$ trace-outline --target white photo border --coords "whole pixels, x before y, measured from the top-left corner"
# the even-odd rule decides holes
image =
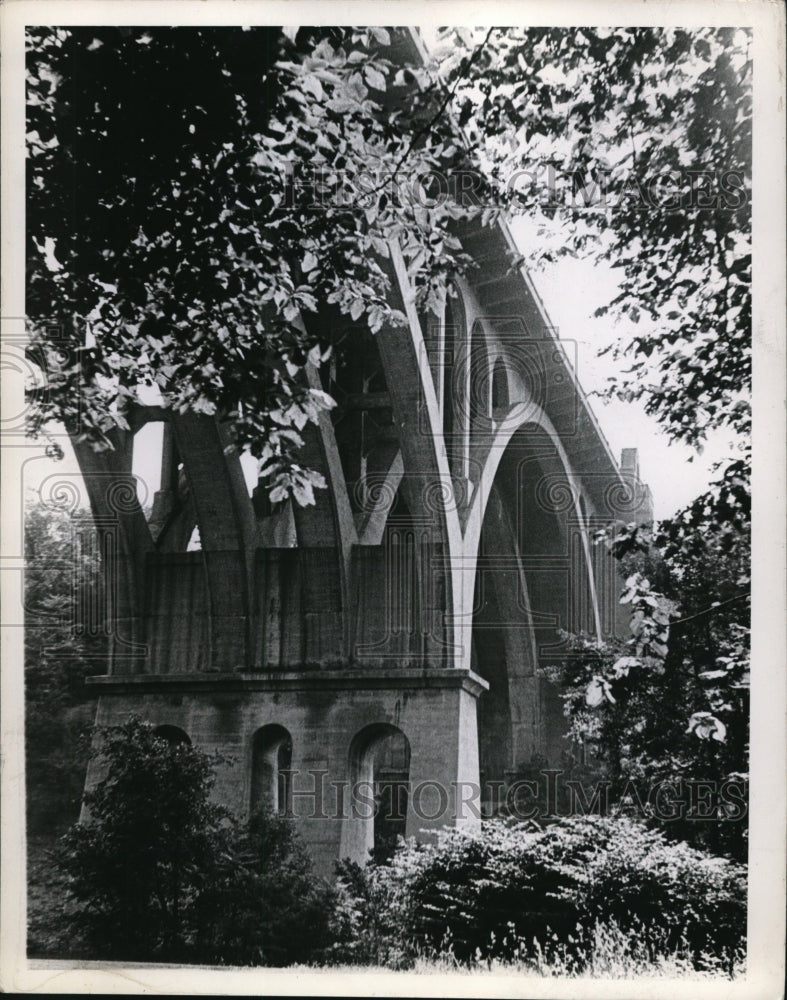
[[[529,0],[485,4],[437,0],[346,0],[329,4],[296,0],[109,0],[6,0],[0,11],[2,92],[2,334],[4,342],[24,332],[24,26],[50,24],[205,25],[232,24],[527,24],[539,25],[736,26],[753,28],[754,76],[753,205],[754,312],[753,553],[750,830],[748,955],[746,976],[734,981],[546,979],[488,973],[438,975],[290,970],[210,970],[176,966],[132,967],[121,964],[26,960],[23,646],[22,635],[22,537],[19,486],[22,461],[43,451],[43,446],[3,447],[2,506],[2,696],[0,704],[2,735],[0,986],[6,992],[89,993],[150,993],[247,995],[412,996],[647,998],[756,1000],[784,996],[787,679],[787,586],[785,582],[785,230],[785,7],[770,0],[685,0],[678,4],[669,0],[556,0],[548,5]],[[2,370],[3,419],[23,411],[23,388],[17,372]]]

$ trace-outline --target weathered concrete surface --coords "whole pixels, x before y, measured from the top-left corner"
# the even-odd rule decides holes
[[[209,753],[217,751],[226,759],[218,768],[214,796],[240,816],[249,816],[255,735],[265,726],[283,727],[292,739],[291,809],[318,868],[327,873],[340,855],[365,862],[372,816],[363,807],[369,789],[352,790],[363,777],[354,766],[353,748],[358,736],[376,726],[393,726],[407,737],[410,747],[410,791],[405,834],[422,838],[443,825],[475,826],[478,822],[478,742],[474,699],[487,687],[484,681],[467,670],[414,670],[385,668],[370,672],[354,670],[268,674],[181,674],[93,678],[89,683],[101,693],[97,723],[116,726],[134,712],[157,726],[175,726],[186,734],[193,745]]]

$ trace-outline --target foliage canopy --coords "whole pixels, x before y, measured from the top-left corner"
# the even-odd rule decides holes
[[[539,232],[524,258],[530,265],[560,254],[592,253],[613,261],[621,271],[620,292],[608,311],[633,323],[616,351],[630,363],[612,390],[642,401],[672,437],[696,445],[715,426],[747,432],[750,350],[750,276],[749,215],[751,108],[748,33],[735,29],[490,29],[487,33],[449,32],[426,60],[403,29],[46,28],[29,31],[28,311],[50,388],[35,417],[39,425],[56,417],[103,447],[140,397],[168,406],[218,414],[232,423],[237,444],[258,456],[272,487],[308,503],[307,483],[320,481],[296,463],[299,430],[332,400],[303,380],[304,365],[325,360],[331,339],[318,314],[328,306],[375,329],[404,320],[388,302],[390,244],[398,244],[419,297],[438,302],[454,274],[472,267],[456,237],[457,221],[475,217],[490,225],[502,213],[524,213]]]

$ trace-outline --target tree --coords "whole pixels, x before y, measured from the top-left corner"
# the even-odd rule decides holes
[[[628,336],[614,349],[615,357],[632,363],[614,382],[614,390],[625,399],[638,398],[674,439],[699,445],[710,428],[727,427],[745,436],[749,429],[748,385],[751,352],[750,241],[751,97],[750,33],[743,29],[501,29],[467,69],[451,54],[447,78],[460,83],[454,96],[460,115],[491,161],[490,174],[502,207],[538,217],[545,237],[551,224],[559,239],[534,247],[529,260],[590,251],[620,270],[620,294],[601,311],[633,323]]]
[[[209,802],[214,761],[187,743],[169,742],[156,735],[152,726],[133,718],[122,726],[101,729],[92,755],[103,758],[107,774],[85,798],[89,819],[72,827],[61,842],[60,865],[69,877],[69,891],[76,903],[71,920],[75,936],[89,945],[91,957],[129,960],[220,961],[213,929],[221,924],[225,932],[224,953],[235,957],[240,935],[248,951],[253,934],[243,934],[243,924],[250,920],[250,896],[258,904],[254,866],[241,852],[241,842],[226,810]],[[207,915],[202,904],[206,896],[224,898],[231,887],[235,908]]]
[[[36,416],[39,425],[53,416],[105,448],[111,427],[127,427],[128,411],[142,389],[156,389],[167,406],[217,414],[230,420],[238,443],[262,459],[276,498],[291,492],[304,503],[319,478],[298,466],[293,453],[301,440],[298,431],[333,401],[301,379],[307,361],[318,365],[330,347],[317,327],[304,330],[299,318],[326,302],[357,320],[364,314],[374,331],[385,321],[402,321],[387,302],[387,240],[400,235],[409,261],[442,236],[441,252],[449,258],[459,245],[445,230],[447,211],[436,231],[413,201],[376,196],[362,209],[357,199],[371,166],[385,163],[413,137],[395,114],[383,120],[373,94],[383,91],[393,66],[377,52],[390,41],[387,31],[376,29],[351,31],[282,33],[273,30],[209,29],[46,29],[31,32],[29,71],[30,138],[28,244],[30,275],[28,307],[50,392]],[[423,175],[437,162],[432,147],[410,151],[411,167]],[[319,185],[331,187],[324,199]]]
[[[259,940],[265,965],[284,966],[321,958],[331,939],[330,920],[335,902],[335,892],[329,884],[315,875],[311,859],[296,831],[292,819],[276,814],[260,813],[252,825],[252,841],[258,856],[259,886],[261,900]]]
[[[447,53],[447,79],[456,81],[454,102],[473,139],[483,145],[498,206],[534,218],[540,242],[525,259],[532,265],[553,255],[587,253],[612,262],[621,272],[619,294],[602,312],[630,325],[612,353],[627,366],[609,388],[623,399],[640,399],[670,437],[699,448],[709,431],[724,428],[735,437],[742,456],[728,461],[705,493],[653,532],[636,524],[612,526],[607,542],[626,568],[627,583],[621,600],[632,608],[631,638],[609,646],[584,636],[573,637],[574,653],[559,673],[574,734],[597,746],[621,795],[630,781],[711,780],[718,787],[744,776],[748,768],[749,463],[751,322],[750,278],[751,64],[748,57],[749,32],[733,30],[582,29],[506,30],[469,66]],[[672,832],[745,858],[745,805],[735,801],[735,822],[671,824]]]
[[[727,524],[691,549],[682,545],[664,559],[668,531],[653,532],[647,527],[628,525],[609,533],[606,542],[620,561],[627,579],[621,600],[632,607],[631,637],[606,643],[587,635],[570,635],[571,651],[566,660],[549,674],[560,684],[571,735],[592,750],[594,777],[608,781],[617,806],[627,801],[638,814],[658,822],[672,836],[745,862],[747,854],[747,795],[749,716],[749,553],[746,533],[731,543]]]
[[[456,219],[477,216],[490,223],[504,210],[527,214],[556,229],[561,244],[555,252],[540,238],[527,257],[530,264],[555,253],[598,253],[622,269],[621,290],[610,311],[642,325],[617,350],[633,363],[614,391],[641,399],[672,436],[695,444],[718,425],[747,433],[750,332],[749,202],[751,106],[747,32],[734,29],[492,29],[477,39],[462,31],[424,68],[400,35],[381,29],[84,29],[33,29],[29,49],[29,309],[51,389],[36,419],[60,418],[106,447],[111,426],[122,425],[141,388],[156,387],[165,405],[221,414],[233,424],[238,445],[260,456],[277,497],[296,489],[303,503],[316,480],[297,465],[298,430],[331,401],[301,378],[307,360],[319,366],[331,344],[313,315],[325,303],[377,330],[385,322],[402,322],[386,300],[388,246],[397,241],[421,296],[440,299],[452,275],[470,265],[451,230]],[[467,174],[473,177],[474,197],[467,197]]]
[[[208,802],[212,778],[212,761],[185,743],[169,743],[156,735],[151,726],[133,718],[123,726],[101,730],[94,754],[105,761],[107,775],[84,797],[90,819],[71,828],[62,841],[61,864],[70,878],[69,890],[78,904],[73,920],[77,934],[87,939],[97,957],[132,960],[185,960],[189,952],[194,904],[204,887],[222,877],[221,855],[232,850],[225,810]]]
[[[97,615],[89,613],[102,606],[103,590],[98,553],[86,541],[94,535],[91,524],[63,510],[30,504],[26,511],[25,554],[25,670],[26,712],[25,719],[28,832],[34,834],[56,830],[76,818],[83,789],[87,756],[81,736],[90,724],[95,700],[83,686],[87,675],[106,672],[106,636]]]
[[[102,761],[105,775],[84,798],[89,817],[72,827],[61,841],[58,863],[69,879],[71,932],[91,958],[245,965],[284,965],[308,959],[325,944],[332,895],[329,887],[315,878],[307,856],[288,820],[264,817],[252,832],[241,825],[226,809],[210,801],[216,760],[186,742],[167,742],[148,724],[133,717],[121,726],[97,729],[93,755]]]

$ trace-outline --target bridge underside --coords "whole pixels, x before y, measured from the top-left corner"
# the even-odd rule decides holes
[[[102,543],[113,637],[110,673],[93,681],[99,693],[98,723],[116,723],[135,712],[178,737],[237,760],[219,771],[215,795],[242,816],[266,808],[294,814],[322,872],[342,855],[362,862],[375,843],[446,825],[475,825],[486,794],[478,783],[504,782],[540,766],[560,767],[570,753],[558,693],[540,672],[566,653],[561,629],[609,636],[620,626],[615,569],[590,535],[609,519],[644,520],[651,516],[632,456],[622,472],[615,464],[575,381],[570,361],[523,275],[504,277],[505,233],[486,237],[485,269],[475,287],[460,283],[441,316],[418,315],[405,271],[392,246],[396,302],[409,324],[370,335],[327,313],[320,318],[334,345],[332,362],[308,378],[337,399],[337,409],[304,432],[303,464],[321,471],[327,484],[310,507],[271,502],[241,459],[227,450],[228,431],[212,418],[140,408],[129,432],[117,432],[115,451],[98,453],[75,443]],[[150,510],[140,501],[135,472],[155,439],[161,470]],[[469,251],[478,251],[479,233],[464,234]]]

